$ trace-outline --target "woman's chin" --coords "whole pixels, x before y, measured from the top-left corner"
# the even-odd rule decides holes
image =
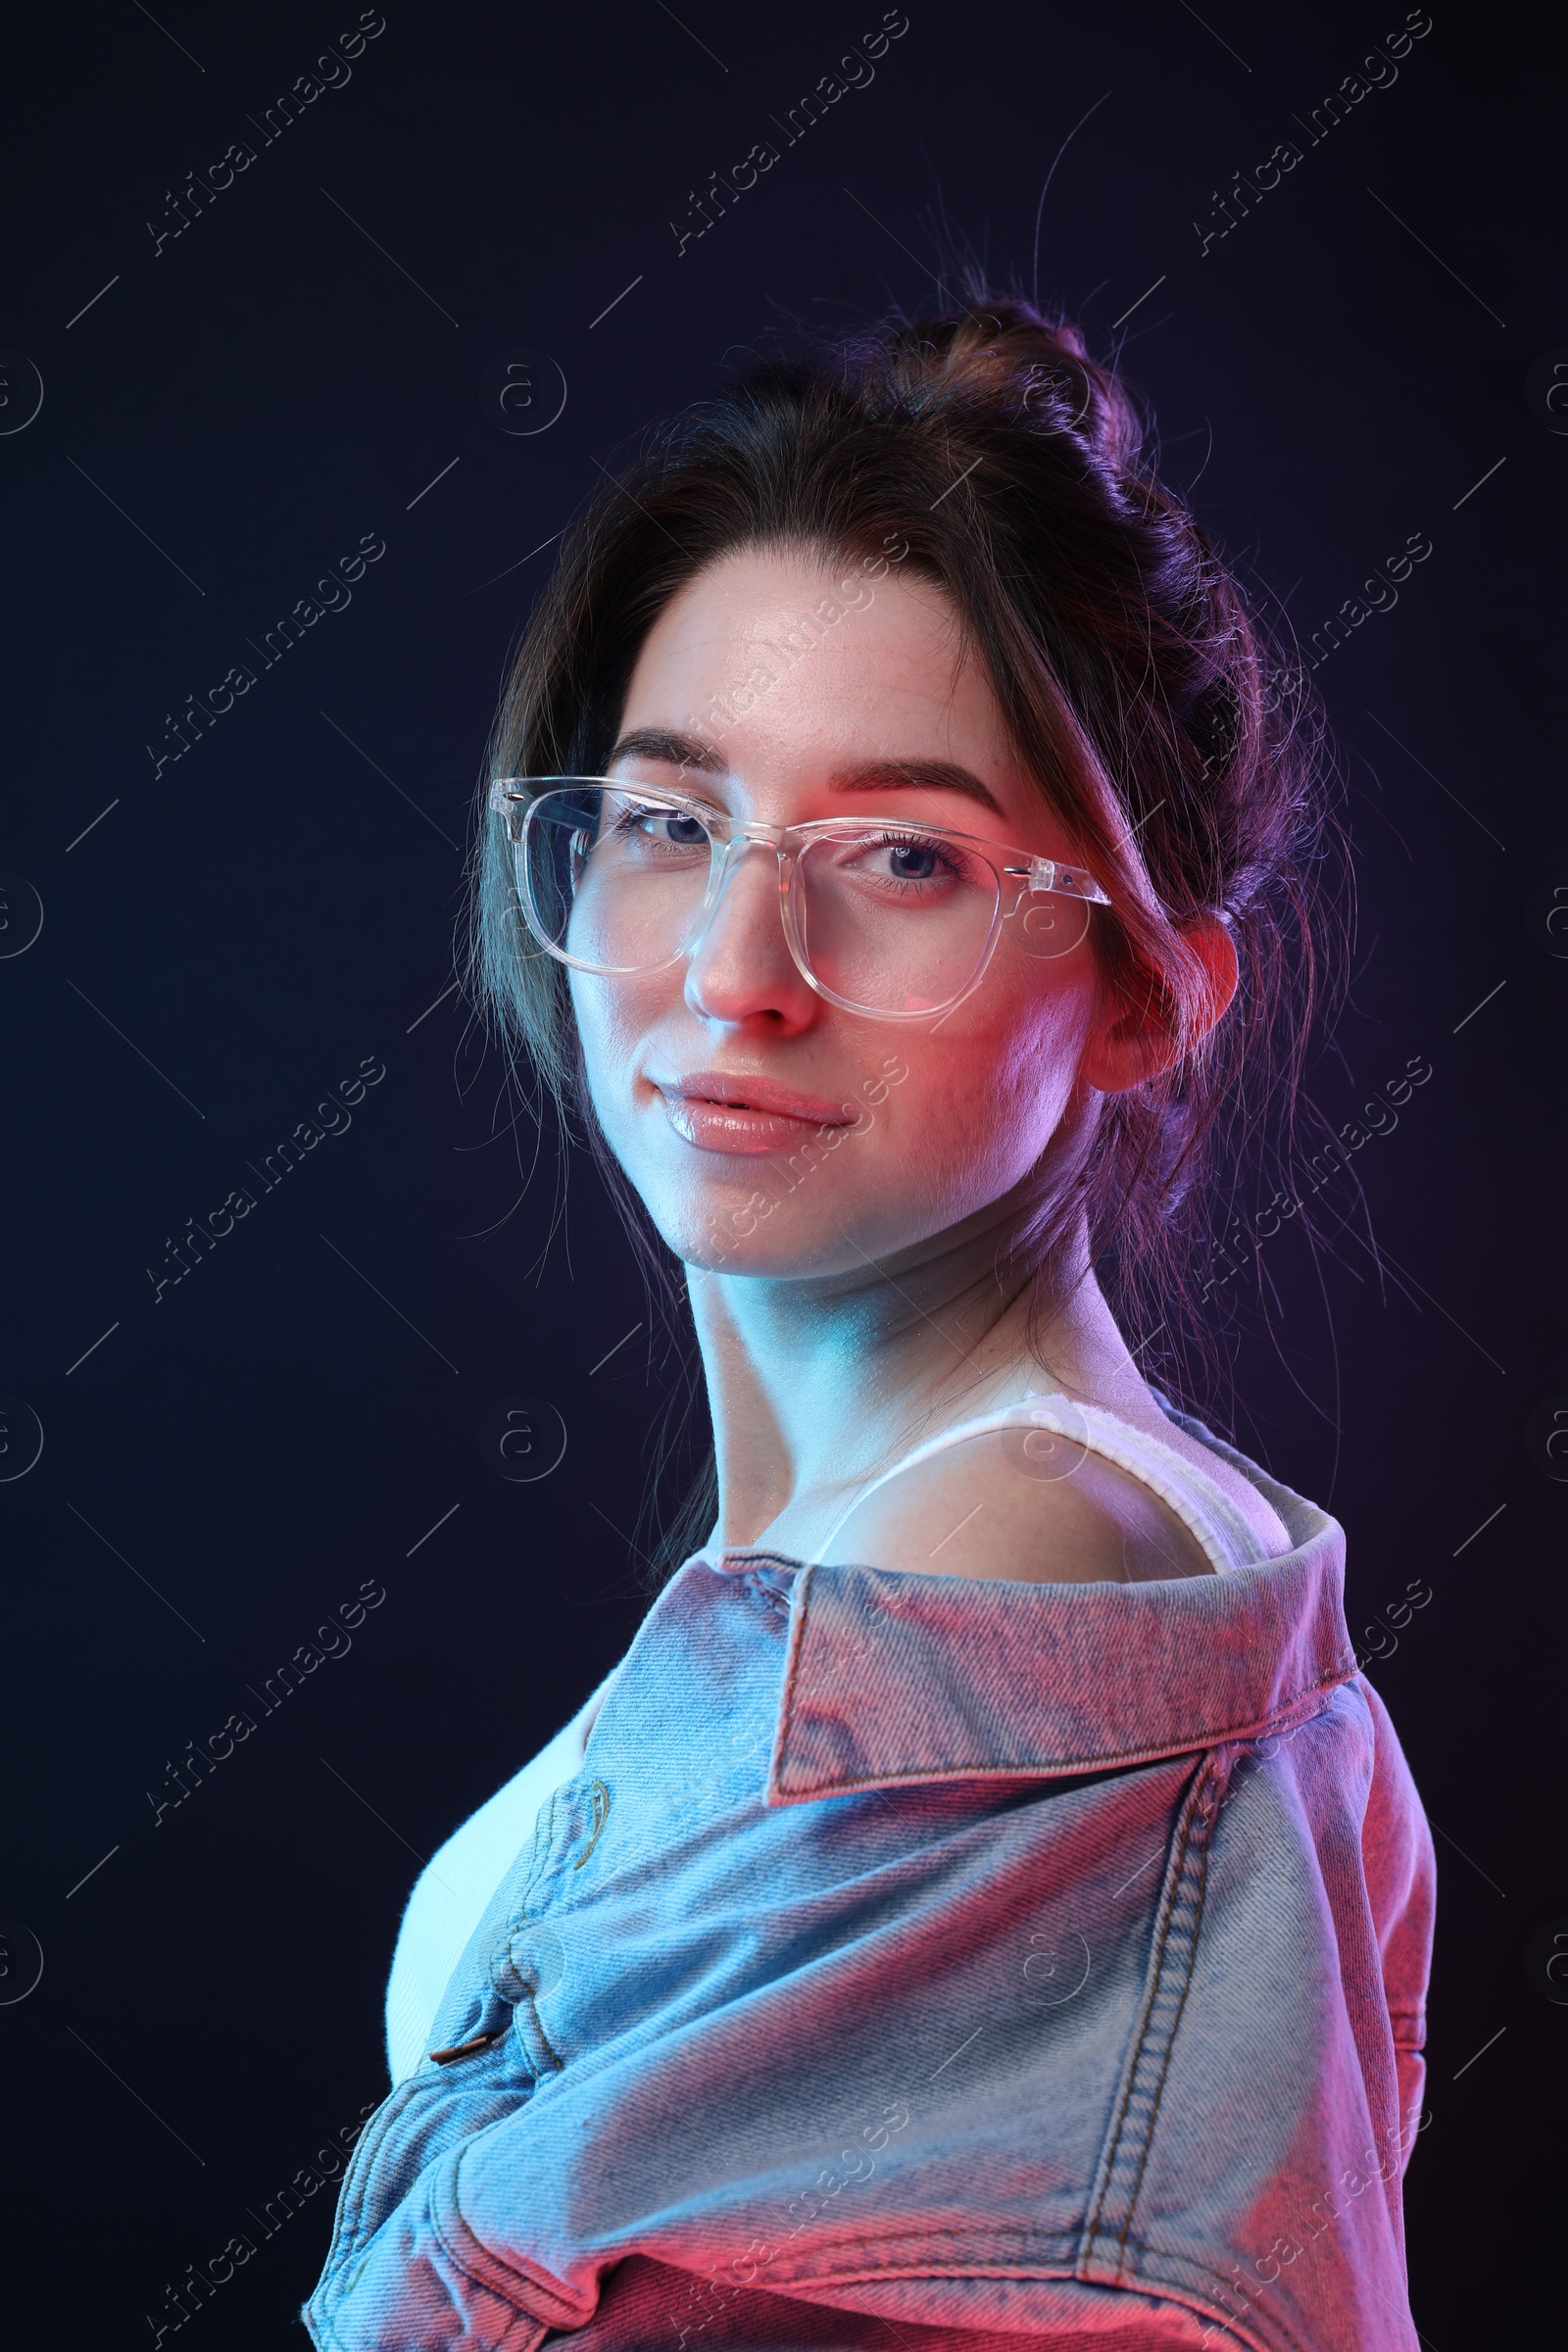
[[[763,1194],[742,1195],[727,1187],[723,1199],[712,1203],[710,1214],[686,1205],[680,1214],[658,1222],[667,1245],[689,1269],[783,1280],[831,1275],[865,1265],[894,1247],[882,1223],[867,1216],[801,1217],[787,1200],[776,1202]]]
[[[786,1281],[863,1276],[873,1267],[886,1267],[906,1251],[917,1250],[953,1221],[945,1208],[893,1216],[886,1201],[827,1202],[826,1206],[770,1200],[760,1194],[740,1198],[730,1189],[708,1216],[690,1210],[659,1225],[668,1247],[692,1271]]]
[[[852,1239],[840,1231],[837,1236],[804,1237],[757,1231],[743,1235],[708,1228],[694,1234],[675,1251],[691,1271],[781,1280],[830,1276],[866,1263],[876,1252],[857,1250]]]

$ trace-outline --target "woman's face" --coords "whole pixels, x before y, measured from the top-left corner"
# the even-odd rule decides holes
[[[839,1274],[895,1254],[1001,1201],[1037,1162],[1080,1084],[1116,1088],[1135,1076],[1111,1009],[1102,1009],[1087,929],[1104,913],[1059,898],[1043,901],[1073,947],[1042,955],[1009,919],[979,987],[946,1016],[889,1022],[843,1010],[814,992],[792,959],[781,922],[777,863],[769,849],[743,855],[691,959],[643,976],[569,975],[592,1101],[607,1139],[672,1251],[694,1267],[775,1276]],[[672,599],[649,634],[630,682],[612,776],[688,792],[739,818],[778,824],[856,814],[901,827],[935,823],[1059,860],[1076,853],[1013,753],[989,680],[959,654],[956,614],[939,587],[918,577],[777,550],[741,552],[707,568]]]

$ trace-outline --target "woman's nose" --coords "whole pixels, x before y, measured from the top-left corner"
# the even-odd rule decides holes
[[[817,1000],[796,964],[785,936],[780,899],[778,856],[766,845],[738,842],[731,848],[714,905],[688,962],[683,992],[688,1006],[703,1018],[733,1024],[762,1021],[794,1030],[808,1025],[817,1011]]]

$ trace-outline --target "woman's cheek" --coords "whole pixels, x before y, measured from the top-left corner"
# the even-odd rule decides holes
[[[909,1073],[879,1115],[877,1189],[888,1200],[897,1200],[915,1223],[925,1226],[931,1208],[940,1207],[945,1218],[954,1222],[1006,1189],[1005,1165],[1014,1119],[999,1105],[994,1076],[966,1040],[952,1044],[940,1036],[901,1040],[900,1054]]]
[[[593,1106],[607,1134],[622,1129],[633,1105],[633,1081],[638,1059],[638,1047],[649,1026],[648,1008],[638,1003],[638,992],[623,980],[612,985],[575,972],[570,977],[571,1002]]]

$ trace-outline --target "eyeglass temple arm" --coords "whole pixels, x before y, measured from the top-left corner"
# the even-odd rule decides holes
[[[1003,869],[1007,875],[1026,879],[1030,895],[1053,892],[1109,906],[1111,902],[1106,893],[1082,870],[1046,858],[1035,858],[1027,865],[1009,864]]]

